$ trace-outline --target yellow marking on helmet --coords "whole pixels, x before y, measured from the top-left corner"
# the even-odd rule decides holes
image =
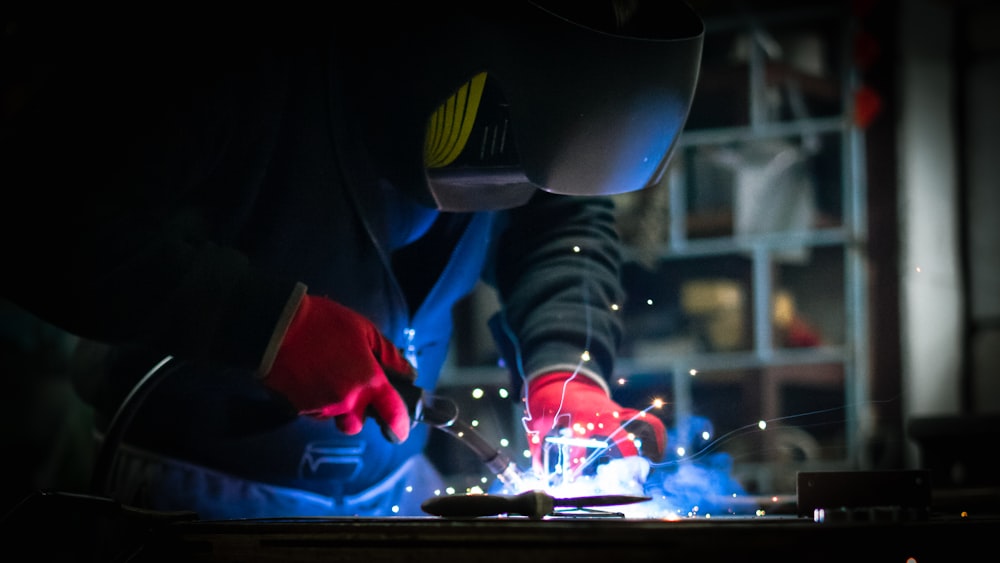
[[[465,147],[475,121],[486,78],[486,72],[477,75],[459,89],[435,111],[428,122],[424,153],[425,166],[429,168],[438,168],[445,167],[456,159]]]

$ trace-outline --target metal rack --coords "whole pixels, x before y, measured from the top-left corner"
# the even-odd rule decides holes
[[[749,388],[741,397],[757,394],[761,419],[786,417],[788,413],[779,411],[781,387],[790,384],[831,386],[842,391],[843,445],[836,456],[827,456],[819,465],[836,468],[862,468],[868,382],[866,244],[866,194],[863,131],[853,122],[853,94],[858,84],[851,51],[851,19],[840,3],[801,10],[749,13],[737,18],[716,19],[706,16],[706,57],[702,78],[720,82],[708,49],[722,41],[747,37],[744,64],[727,67],[724,83],[734,88],[728,101],[740,99],[739,82],[745,84],[746,106],[737,123],[700,125],[696,111],[700,100],[705,109],[726,97],[702,97],[702,84],[696,94],[692,118],[679,141],[678,151],[661,188],[669,192],[666,238],[655,251],[657,266],[697,269],[698,264],[735,257],[748,262],[747,347],[731,350],[668,350],[661,352],[634,349],[619,362],[618,369],[630,386],[648,387],[660,384],[668,377],[673,421],[680,426],[692,415],[712,416],[720,413],[699,408],[693,387],[699,379],[725,379],[724,383]],[[764,232],[735,232],[692,237],[693,197],[702,186],[694,184],[690,155],[720,146],[733,151],[753,149],[759,143],[784,139],[801,140],[821,136],[828,145],[835,139],[839,162],[839,213],[832,225],[815,225]],[[772,314],[774,303],[776,258],[781,252],[826,249],[843,258],[835,270],[842,276],[839,308],[843,318],[843,336],[830,344],[790,349],[775,342]],[[822,115],[775,115],[773,100],[777,72],[768,55],[766,41],[774,30],[806,31],[823,29],[839,66],[829,69],[829,83],[837,86],[836,110]],[[754,470],[773,471],[776,463],[787,463],[762,454]],[[781,488],[771,478],[764,476],[761,488]],[[775,447],[764,439],[756,447]],[[815,460],[805,467],[818,467]],[[830,377],[831,370],[843,375]]]

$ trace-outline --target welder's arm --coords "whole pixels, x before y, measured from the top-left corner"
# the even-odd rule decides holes
[[[661,456],[666,435],[657,417],[648,417],[648,425],[633,421],[620,433],[613,425],[628,419],[635,411],[624,410],[610,399],[605,381],[614,374],[614,359],[624,330],[619,312],[625,298],[620,278],[622,255],[615,220],[613,199],[598,197],[567,197],[540,192],[526,205],[511,211],[496,248],[495,270],[491,272],[503,304],[502,312],[490,322],[502,354],[527,400],[526,419],[535,464],[539,464],[542,440],[556,429],[553,424],[571,426],[581,422],[586,435],[612,437],[617,454],[635,455],[636,450],[628,436],[629,432],[653,437],[643,440],[645,455]],[[588,429],[589,422],[604,423],[604,428]]]
[[[586,439],[604,443],[606,448],[593,446],[571,446],[568,463],[572,468],[580,467],[600,457],[621,457],[641,455],[653,461],[661,461],[666,447],[666,430],[661,420],[653,414],[622,407],[610,398],[608,390],[603,381],[584,372],[551,372],[533,378],[528,382],[524,392],[526,407],[525,425],[533,467],[540,472],[547,471],[543,453],[546,437],[560,437],[576,439],[582,444]]]
[[[360,314],[334,301],[318,296],[304,295],[292,314],[287,330],[281,339],[272,365],[263,379],[264,385],[286,397],[300,414],[323,418],[333,418],[340,430],[351,435],[360,432],[367,414],[372,413],[391,434],[386,437],[399,443],[407,439],[411,423],[406,404],[388,380],[387,372],[414,380],[416,375],[412,367],[393,344],[367,319]]]

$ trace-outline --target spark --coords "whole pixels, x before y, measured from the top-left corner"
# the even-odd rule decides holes
[[[920,266],[916,266],[915,268],[915,272],[917,273],[921,273],[922,272],[922,268]]]
[[[531,458],[531,454],[530,450],[526,450],[528,449],[524,450],[523,449],[522,456],[525,458],[529,459]]]
[[[474,399],[481,399],[484,395],[484,391],[480,388],[476,388],[472,390],[471,394]]]
[[[473,419],[470,423],[472,427],[477,427],[479,426],[479,422],[477,419]]]
[[[675,451],[679,457],[683,457],[686,453],[686,449],[683,447],[677,447]]]
[[[624,378],[619,378],[617,381],[619,385],[625,385],[626,381],[626,379]]]
[[[587,362],[591,359],[589,351],[585,350],[581,355],[581,360],[585,362]]]
[[[500,397],[501,398],[506,399],[509,395],[509,391],[505,388],[501,388],[497,390]]]
[[[509,443],[508,439],[504,438],[502,438],[501,437],[500,442],[501,447],[506,447],[510,444]]]
[[[448,487],[444,490],[450,495],[455,494],[456,490],[455,491],[454,487]]]
[[[393,505],[391,508],[391,510],[394,514],[399,512],[400,508],[398,505]]]
[[[652,304],[653,306],[653,300],[650,298],[649,297],[646,301],[646,304],[651,306]]]
[[[757,425],[762,430],[766,429],[767,423],[765,420],[760,420]]]
[[[689,375],[693,377],[697,375],[699,371],[693,368],[689,370]]]
[[[611,304],[611,310],[616,311],[620,310],[620,306],[617,304]]]
[[[653,407],[658,409],[663,407],[665,403],[662,399],[656,398],[658,399],[654,399],[653,403]]]
[[[706,431],[703,431],[701,434],[702,439],[706,441],[710,439],[712,437],[711,436],[710,432]]]
[[[405,487],[405,491],[409,493],[412,492],[413,492],[413,486],[411,485],[409,485]]]
[[[572,250],[574,253],[578,253],[582,250],[580,246],[576,245],[574,245],[572,249]]]

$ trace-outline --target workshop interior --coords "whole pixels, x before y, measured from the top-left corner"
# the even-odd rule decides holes
[[[661,419],[669,431],[665,459],[633,466],[613,458],[571,488],[527,493],[506,470],[530,464],[517,391],[491,337],[488,321],[498,307],[493,290],[482,284],[454,310],[456,333],[434,400],[448,411],[428,410],[442,431],[432,433],[427,452],[448,483],[421,519],[204,522],[191,515],[148,514],[88,495],[100,454],[93,446],[88,408],[75,395],[67,375],[77,358],[75,338],[5,301],[0,303],[1,432],[6,453],[1,502],[8,530],[45,521],[54,543],[64,526],[80,530],[75,514],[92,508],[113,543],[155,545],[153,550],[132,549],[134,560],[399,560],[416,555],[532,561],[594,553],[721,561],[756,550],[774,560],[840,560],[845,553],[883,555],[892,560],[934,561],[973,552],[1000,529],[1000,488],[994,449],[1000,437],[1000,256],[995,218],[1000,212],[996,147],[1000,146],[1000,8],[987,1],[877,0],[809,2],[689,0],[706,25],[694,102],[669,167],[656,187],[614,196],[627,256],[623,277],[629,297],[622,307],[626,333],[610,390],[615,401]],[[446,499],[478,495],[497,498],[484,512]],[[573,501],[602,494],[618,495],[609,503]]]

